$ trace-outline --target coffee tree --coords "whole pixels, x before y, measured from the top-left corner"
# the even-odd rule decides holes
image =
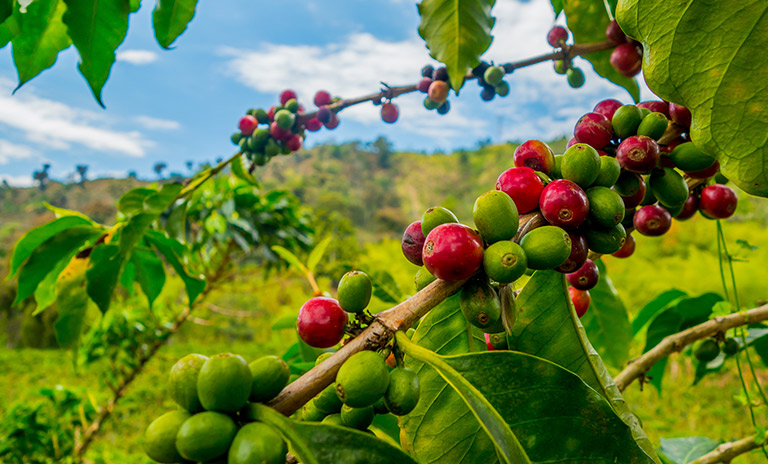
[[[575,58],[586,59],[599,75],[626,89],[634,103],[604,100],[575,122],[573,138],[560,156],[542,141],[530,140],[517,147],[496,181],[473,205],[473,227],[461,224],[451,210],[435,205],[405,229],[402,241],[403,258],[421,267],[415,276],[416,294],[377,315],[366,310],[372,295],[388,302],[387,283],[356,269],[341,277],[335,299],[314,285],[315,295],[300,308],[296,327],[305,349],[317,360],[266,357],[248,362],[238,354],[187,355],[170,372],[168,392],[181,409],[163,413],[147,428],[143,449],[156,462],[457,463],[618,462],[622,463],[729,462],[740,454],[763,447],[767,433],[751,414],[756,436],[721,445],[692,440],[656,450],[620,393],[635,381],[660,387],[668,354],[688,350],[697,364],[696,381],[734,358],[740,373],[745,361],[764,401],[749,349],[763,334],[768,306],[743,310],[737,292],[721,222],[735,213],[738,199],[727,181],[754,195],[766,197],[766,96],[761,87],[768,75],[757,59],[768,45],[765,2],[667,2],[659,0],[586,1],[552,0],[555,15],[564,14],[568,28],[557,26],[541,35],[555,51],[515,63],[494,64],[481,61],[493,38],[492,0],[422,0],[419,33],[441,67],[424,66],[417,84],[385,88],[361,98],[340,98],[318,90],[310,112],[291,90],[282,91],[274,108],[248,110],[232,139],[239,152],[183,183],[129,192],[118,205],[126,218],[111,230],[72,213],[24,236],[14,254],[11,270],[19,276],[19,299],[32,295],[59,300],[59,332],[69,346],[79,338],[83,316],[76,311],[89,299],[107,312],[115,288],[133,264],[133,275],[151,301],[152,283],[138,271],[161,256],[183,277],[191,303],[207,288],[181,264],[172,218],[205,216],[205,211],[186,206],[184,200],[226,167],[242,182],[256,183],[255,170],[279,155],[299,151],[308,132],[338,127],[343,109],[366,102],[380,106],[382,121],[395,124],[399,115],[397,96],[422,91],[425,109],[447,114],[451,89],[456,96],[470,80],[479,84],[483,101],[508,96],[515,69],[550,61],[575,89],[585,82]],[[673,219],[684,221],[698,212],[717,223],[725,299],[713,293],[695,297],[673,292],[662,295],[640,311],[628,331],[649,330],[644,355],[628,362],[629,338],[599,328],[620,304],[601,257],[630,258],[636,248],[632,233],[658,237],[668,231]],[[323,253],[313,253],[305,266],[289,251],[275,251],[309,276]],[[636,77],[640,72],[661,100],[640,102]],[[165,37],[170,44],[192,17],[181,14]],[[75,1],[66,1],[65,23],[73,19]],[[603,363],[625,367],[615,378]],[[202,222],[215,228],[215,210]],[[750,411],[752,388],[743,384]],[[396,421],[398,432],[384,430]]]

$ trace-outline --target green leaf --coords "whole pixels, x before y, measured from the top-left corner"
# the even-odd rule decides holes
[[[72,259],[76,255],[78,250],[72,250],[70,254],[57,262],[35,289],[34,296],[36,307],[33,313],[33,316],[40,314],[57,301],[57,282],[60,274],[68,265]]]
[[[330,243],[331,243],[332,237],[329,236],[325,238],[316,245],[310,253],[307,260],[307,267],[309,271],[314,273],[317,266],[325,254]]]
[[[67,26],[71,40],[77,49],[80,57],[78,68],[88,83],[99,105],[104,107],[101,96],[101,91],[109,76],[112,65],[115,60],[115,50],[124,40],[128,27],[128,17],[130,10],[130,2],[126,0],[64,0],[67,10],[63,17],[63,21]]]
[[[422,0],[418,7],[421,20],[418,30],[420,36],[424,39],[432,57],[446,65],[452,88],[458,93],[463,85],[465,76],[469,70],[479,64],[481,55],[489,48],[492,41],[491,30],[495,22],[490,12],[496,0]]]
[[[74,216],[69,216],[57,219],[41,226],[35,227],[22,236],[15,246],[10,264],[10,270],[8,278],[13,277],[21,266],[32,254],[37,248],[52,237],[65,230],[77,226],[91,226],[91,221]]]
[[[686,464],[712,451],[724,441],[720,440],[715,440],[705,437],[683,437],[668,439],[663,437],[660,441],[661,445],[659,451],[662,457],[675,464]]]
[[[131,261],[126,262],[120,275],[119,282],[121,286],[125,289],[129,296],[133,297],[134,293],[134,284],[136,280],[134,263]]]
[[[564,275],[553,271],[537,271],[524,287],[517,300],[520,311],[512,336],[508,337],[509,348],[546,359],[573,372],[610,402],[616,412],[630,427],[637,442],[650,457],[656,459],[652,444],[640,426],[638,420],[631,412],[599,356],[590,343],[584,329],[575,313],[566,287]]]
[[[763,56],[768,46],[768,3],[763,0],[745,0],[737,2],[712,2],[649,0],[623,0],[617,9],[617,19],[623,30],[644,44],[643,70],[646,81],[651,90],[662,98],[688,107],[692,112],[691,139],[701,150],[718,158],[723,174],[747,192],[764,197],[768,195],[768,119],[766,113],[768,98],[764,85],[768,78],[768,69],[754,57]]]
[[[572,32],[575,43],[601,42],[606,40],[605,32],[610,20],[603,0],[563,0],[562,3],[566,18],[568,29]],[[639,88],[635,79],[625,77],[615,70],[610,63],[610,57],[612,50],[606,50],[588,54],[581,57],[592,63],[591,64],[597,74],[626,89],[635,102],[639,102]]]
[[[555,15],[556,19],[562,11],[563,9],[563,1],[565,0],[551,0],[551,2]]]
[[[130,12],[133,13],[139,10],[139,9],[141,5],[141,0],[130,0]]]
[[[62,20],[66,7],[63,0],[37,0],[28,5],[26,13],[19,13],[18,18],[21,33],[12,39],[13,57],[19,80],[17,89],[44,70],[50,68],[56,61],[58,53],[71,45],[67,30]]]
[[[130,216],[142,212],[144,209],[144,201],[150,196],[158,192],[156,189],[146,188],[141,187],[132,189],[125,193],[119,198],[117,206],[118,210],[125,215]]]
[[[15,0],[0,0],[0,25],[13,14],[15,4]]]
[[[594,288],[590,290],[591,302],[590,308],[581,320],[591,343],[606,363],[617,368],[621,368],[629,357],[629,349],[633,338],[628,313],[607,273],[606,265],[600,260],[596,261],[600,275],[598,283]]]
[[[151,250],[139,248],[135,248],[131,255],[131,262],[134,266],[135,278],[143,292],[147,298],[150,309],[156,298],[160,295],[166,279],[164,266],[161,259],[156,256]]]
[[[15,13],[0,24],[0,48],[5,47],[14,38],[21,33],[20,23],[19,20],[18,3],[16,3],[16,9]]]
[[[147,196],[144,201],[144,211],[151,212],[159,215],[172,206],[182,189],[183,185],[180,183],[165,183],[159,191],[153,191],[153,193]]]
[[[261,421],[274,427],[290,447],[297,459],[304,464],[393,464],[418,464],[401,450],[372,435],[345,427],[305,422],[298,422],[287,418],[269,407],[256,403],[248,403],[246,414],[249,419]]]
[[[488,463],[497,462],[495,447],[465,404],[436,371],[406,355],[405,365],[417,372],[421,387],[420,401],[411,413],[400,418],[402,433],[401,440],[405,449],[412,453],[419,462],[461,464]],[[486,348],[481,332],[475,329],[471,343],[467,331],[467,324],[459,305],[459,295],[456,294],[444,300],[423,317],[412,339],[414,343],[438,353],[446,355],[468,353],[472,348],[479,350]],[[445,417],[451,417],[451,422],[446,422]],[[444,446],[449,442],[454,446]]]
[[[97,239],[102,234],[101,230],[89,225],[80,225],[67,228],[50,238],[34,249],[18,273],[18,288],[14,306],[34,293],[38,286],[52,270],[57,268],[56,264],[62,260],[69,261],[76,253],[88,243]]]
[[[426,363],[439,372],[470,406],[478,419],[486,425],[499,447],[499,454],[508,462],[519,463],[590,462],[612,462],[628,464],[650,464],[654,461],[635,443],[630,429],[616,414],[609,403],[574,374],[549,361],[519,352],[498,351],[449,356],[440,356],[409,341],[403,333],[397,333],[397,342],[407,355]],[[497,420],[505,421],[510,435],[499,439],[492,426],[502,429]]]
[[[185,202],[175,205],[172,209],[165,224],[165,230],[168,232],[169,236],[181,242],[185,242],[186,238],[187,216],[188,202]]]
[[[79,341],[87,312],[89,299],[86,290],[86,270],[89,260],[88,258],[74,258],[59,276],[57,283],[58,316],[54,326],[55,335],[60,348],[70,348],[76,346]]]
[[[149,231],[146,236],[162,256],[163,255],[168,262],[184,282],[190,307],[206,286],[206,282],[202,276],[196,277],[191,275],[183,265],[181,259],[184,254],[184,246],[176,240],[170,238],[157,231]]]
[[[282,258],[292,267],[298,271],[304,274],[310,273],[305,265],[301,263],[301,262],[297,256],[287,249],[281,246],[273,246],[271,249]]]
[[[648,328],[644,353],[650,350],[666,337],[708,320],[715,303],[722,300],[722,296],[712,293],[706,293],[698,297],[682,298],[655,317]],[[662,382],[667,361],[666,357],[654,364],[647,374],[650,378],[650,382],[661,393]]]
[[[681,298],[687,295],[685,292],[678,289],[670,289],[658,295],[644,306],[638,313],[632,322],[632,330],[633,336],[637,335],[652,319],[658,312],[660,312]]]
[[[242,160],[242,156],[236,156],[230,164],[230,167],[233,175],[241,179],[258,188],[261,187],[259,180],[244,168]]]
[[[94,247],[90,255],[90,266],[86,272],[87,284],[86,288],[88,295],[97,305],[103,314],[109,309],[113,293],[118,283],[120,274],[125,262],[125,256],[120,251],[120,247],[115,244],[102,244]]]
[[[371,273],[371,277],[373,289],[373,295],[385,303],[390,303],[394,304],[399,303],[402,299],[403,295],[402,291],[391,274],[389,272],[381,270],[376,270]]]
[[[83,213],[73,210],[54,206],[44,201],[43,204],[45,208],[54,213],[54,215],[58,218],[70,216],[76,216],[82,218],[86,220],[91,224],[96,224],[96,222],[91,219]]]
[[[166,49],[186,30],[188,23],[194,18],[197,0],[158,0],[158,4],[153,12],[153,24],[155,32],[155,36],[160,46]]]
[[[297,315],[287,315],[280,318],[275,321],[271,326],[271,330],[275,330],[296,329],[297,321]]]

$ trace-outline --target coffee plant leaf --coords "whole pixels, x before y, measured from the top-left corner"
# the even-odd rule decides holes
[[[602,0],[563,0],[562,5],[568,27],[573,35],[574,43],[580,44],[606,41],[605,30],[610,23],[610,19],[606,10],[606,3]],[[611,50],[605,50],[581,56],[591,64],[597,74],[624,88],[635,102],[639,102],[639,88],[637,82],[634,78],[627,78],[614,69],[610,62]]]
[[[188,304],[191,305],[206,287],[206,280],[201,276],[192,274],[182,263],[185,250],[184,246],[176,240],[169,237],[158,231],[148,231],[146,237],[158,253],[163,256],[183,281],[188,298]]]
[[[662,457],[672,464],[686,464],[712,451],[724,441],[720,440],[715,440],[705,437],[681,437],[679,438],[661,438],[659,452]]]
[[[131,8],[130,2],[124,0],[63,0],[66,5],[66,11],[63,16],[63,21],[67,26],[69,37],[79,53],[80,59],[78,66],[79,71],[88,83],[95,98],[100,106],[104,107],[101,95],[101,91],[109,76],[111,68],[116,59],[115,51],[125,38],[128,28],[128,18]]]
[[[133,264],[135,280],[147,298],[150,309],[155,300],[160,294],[165,283],[166,278],[165,271],[162,260],[151,250],[144,248],[137,248],[132,251],[130,264]]]
[[[14,306],[33,294],[49,273],[56,270],[60,272],[63,268],[56,265],[61,261],[68,263],[70,259],[82,249],[90,244],[103,234],[103,229],[90,225],[77,225],[58,232],[33,250],[18,272],[18,282],[17,293]]]
[[[676,289],[670,289],[658,295],[641,308],[632,322],[632,328],[633,336],[637,335],[653,318],[656,314],[662,311],[674,303],[681,298],[687,296],[686,292]]]
[[[405,366],[417,372],[421,387],[420,401],[412,412],[400,418],[402,446],[421,462],[461,464],[471,464],[476,462],[491,463],[498,462],[494,445],[460,397],[435,370],[409,356],[405,356]],[[418,345],[443,355],[461,354],[486,348],[481,332],[474,331],[471,344],[466,320],[459,305],[459,295],[455,294],[443,301],[423,317],[412,339]],[[444,446],[451,442],[454,446]]]
[[[38,247],[51,238],[61,232],[71,227],[80,226],[88,226],[92,225],[92,221],[76,216],[65,216],[30,230],[21,237],[14,248],[10,263],[9,278],[15,276],[17,272],[24,262],[36,251]]]
[[[722,301],[722,297],[714,293],[706,293],[701,296],[682,298],[662,312],[658,313],[648,327],[645,346],[643,352],[647,352],[663,340],[666,336],[671,335],[708,320],[714,306],[718,301]],[[650,383],[655,386],[661,395],[662,385],[667,360],[666,356],[654,364],[647,374],[650,379]]]
[[[636,441],[646,454],[657,460],[652,444],[642,429],[636,416],[632,414],[597,352],[593,348],[579,319],[576,315],[568,294],[564,275],[554,271],[537,271],[524,287],[517,300],[520,311],[512,335],[508,337],[509,348],[546,359],[575,373],[588,385],[610,402],[616,412],[631,429]]]
[[[70,348],[76,346],[80,339],[88,307],[89,297],[85,289],[86,277],[86,271],[89,261],[88,257],[74,257],[60,274],[57,280],[57,289],[58,315],[54,327],[55,336],[60,348]]]
[[[171,45],[186,29],[188,25],[194,17],[197,0],[159,0],[152,14],[154,30],[156,39],[161,47],[168,49]]]
[[[692,112],[691,139],[699,149],[716,157],[725,176],[749,194],[768,197],[768,121],[764,110],[768,105],[768,95],[765,91],[768,71],[755,57],[763,56],[768,46],[768,3],[761,0],[746,0],[738,2],[713,2],[649,0],[621,0],[616,11],[617,21],[627,34],[644,44],[643,73],[649,88],[663,99],[686,106]]]
[[[40,0],[30,3],[23,14],[17,12],[15,17],[19,26],[19,34],[12,39],[12,53],[14,62],[18,75],[18,88],[45,70],[53,66],[57,59],[59,52],[69,47],[72,43],[68,35],[66,25],[61,21],[66,8],[64,0]],[[5,8],[0,8],[0,19],[5,12]]]
[[[250,402],[245,411],[246,416],[251,420],[257,420],[272,426],[288,444],[295,457],[304,464],[355,464],[364,462],[368,464],[417,464],[417,462],[400,449],[370,434],[345,427],[308,422],[293,421],[267,406]]]
[[[629,349],[633,337],[628,313],[607,273],[606,265],[600,260],[596,261],[600,275],[597,285],[589,291],[591,298],[591,304],[586,314],[581,318],[581,322],[585,329],[593,346],[597,350],[604,362],[613,367],[620,368],[629,357]]]
[[[450,80],[451,87],[458,93],[463,85],[465,77],[468,71],[479,64],[481,55],[488,49],[492,41],[491,31],[495,22],[490,12],[496,0],[424,0],[417,5],[421,20],[418,30],[420,36],[424,39],[432,57],[446,66]]]

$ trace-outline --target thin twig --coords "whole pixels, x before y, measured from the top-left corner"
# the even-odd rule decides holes
[[[689,464],[705,464],[728,463],[736,457],[747,452],[760,448],[762,445],[757,443],[755,435],[738,440],[725,443],[720,445],[714,450],[690,462]],[[768,439],[768,433],[762,440]]]
[[[635,380],[648,372],[655,363],[673,353],[681,351],[684,347],[700,339],[706,338],[733,328],[768,320],[768,304],[746,311],[718,317],[675,334],[666,337],[658,344],[640,357],[631,361],[624,370],[615,377],[615,382],[618,388],[622,391]]]

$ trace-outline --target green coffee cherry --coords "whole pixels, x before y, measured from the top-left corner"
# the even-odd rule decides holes
[[[189,354],[178,361],[172,368],[170,374],[168,387],[171,397],[179,406],[192,413],[201,412],[203,408],[199,400],[197,386],[199,372],[203,365],[209,358],[200,354]]]
[[[501,309],[499,296],[486,280],[481,278],[469,280],[462,288],[460,295],[460,307],[466,319],[473,325],[484,331],[488,331],[492,327],[500,325]]]
[[[394,414],[400,416],[408,414],[415,408],[418,403],[420,395],[420,385],[418,377],[415,371],[407,368],[396,368],[391,371],[388,389],[385,394],[384,399],[387,409]]]
[[[596,179],[592,186],[612,187],[618,179],[621,173],[621,166],[615,158],[608,156],[600,156],[600,169]]]
[[[352,313],[361,313],[368,305],[370,301],[372,293],[372,285],[371,280],[365,272],[359,271],[351,271],[344,274],[339,283],[337,292],[339,304],[343,310]]]
[[[327,416],[320,422],[323,424],[329,425],[344,426],[343,422],[342,422],[340,413],[336,413]]]
[[[528,264],[527,257],[521,246],[514,242],[510,241],[501,241],[493,244],[486,249],[483,258],[483,265],[486,275],[494,281],[505,284],[514,282],[522,276],[527,268]]]
[[[145,452],[150,459],[160,463],[176,463],[182,461],[183,457],[178,453],[175,443],[177,433],[184,422],[192,416],[186,411],[177,410],[165,413],[153,421],[149,426],[144,434],[143,447]]]
[[[288,130],[292,128],[295,121],[295,115],[288,110],[286,109],[275,112],[274,119],[277,124],[281,129]]]
[[[330,352],[326,352],[322,353],[316,358],[315,365],[316,366],[323,362],[325,360],[331,357],[334,353]]]
[[[584,74],[579,68],[571,67],[566,71],[566,75],[569,86],[573,88],[579,88],[584,85],[585,79]]]
[[[206,360],[199,373],[197,385],[199,398],[204,409],[208,411],[236,412],[246,404],[250,395],[253,381],[249,367],[245,360],[238,355],[227,353],[215,355]]]
[[[418,292],[436,280],[436,277],[431,274],[426,268],[427,267],[421,266],[417,271],[415,275],[415,285]]]
[[[614,135],[622,139],[632,136],[637,134],[637,130],[643,118],[641,109],[633,105],[625,105],[618,108],[614,114],[611,121],[613,129]]]
[[[667,118],[664,114],[657,112],[653,112],[643,117],[643,118],[637,129],[637,135],[644,135],[658,141],[665,133],[669,122]]]
[[[695,358],[702,363],[707,363],[714,360],[720,354],[720,348],[716,340],[709,338],[704,340],[700,340],[695,343],[693,347],[693,353]]]
[[[569,235],[561,228],[554,226],[544,226],[532,230],[523,237],[520,244],[526,255],[529,268],[537,270],[546,269],[553,269],[563,264],[569,257],[571,250],[571,241]]]
[[[566,150],[564,154],[560,169],[563,178],[574,182],[583,188],[587,188],[595,182],[600,171],[601,164],[600,157],[596,150],[592,147],[586,144],[580,143],[576,143]]]
[[[366,430],[371,424],[375,415],[374,406],[368,406],[360,408],[354,408],[344,405],[341,410],[340,415],[341,423],[345,426],[360,430]]]
[[[490,334],[488,335],[488,339],[494,349],[499,350],[508,350],[508,345],[507,336],[506,332],[500,332],[502,333]]]
[[[677,168],[687,172],[694,172],[703,170],[709,168],[715,163],[715,159],[697,148],[692,142],[685,142],[675,147],[668,155]]]
[[[281,464],[285,462],[285,456],[287,452],[287,448],[285,443],[279,434],[270,426],[261,422],[253,422],[242,426],[235,436],[228,453],[228,464],[250,464],[254,463],[273,464]]]
[[[249,368],[252,378],[252,386],[249,401],[256,402],[265,402],[270,400],[276,396],[286,386],[290,376],[290,370],[287,364],[280,358],[276,356],[265,356],[256,360],[249,364]]]
[[[722,348],[723,353],[727,356],[733,356],[737,354],[740,348],[740,343],[735,339],[730,337],[725,339]]]
[[[370,351],[362,351],[353,355],[342,365],[337,374],[336,381],[336,392],[340,400],[346,405],[359,408],[372,405],[384,394],[387,388],[389,375],[385,361],[378,353]]]
[[[476,199],[473,210],[473,217],[475,224],[483,239],[489,244],[504,240],[508,240],[512,239],[517,231],[519,224],[519,217],[517,209],[513,200],[507,193],[497,190],[493,190],[485,193]]]
[[[186,420],[181,426],[176,437],[176,447],[179,453],[183,458],[193,461],[209,461],[217,458],[225,454],[229,448],[237,432],[237,427],[234,421],[228,415],[217,412],[207,411],[194,415]]]
[[[501,83],[503,78],[504,78],[505,72],[504,68],[500,66],[489,66],[486,70],[483,77],[486,83],[492,86],[495,86]]]
[[[607,187],[598,186],[588,189],[586,192],[590,207],[589,212],[589,219],[596,225],[610,228],[620,223],[624,219],[625,211],[624,203],[619,194]]]
[[[558,179],[562,178],[562,173],[561,169],[562,165],[563,155],[555,155],[554,160],[555,158],[555,165],[553,171],[553,177]]]
[[[318,394],[313,401],[315,407],[326,415],[336,413],[340,411],[343,404],[336,394],[336,384],[331,384]]]
[[[458,223],[458,220],[454,213],[444,207],[436,206],[428,209],[424,214],[421,221],[422,234],[426,237],[433,228],[445,223]]]
[[[505,81],[502,80],[499,84],[495,86],[495,88],[496,94],[500,96],[500,97],[504,97],[508,95],[510,90],[509,84]]]
[[[320,421],[327,415],[319,410],[314,403],[314,401],[310,401],[302,407],[301,418],[302,421]]]
[[[609,228],[594,226],[585,227],[583,231],[588,244],[589,249],[597,253],[606,254],[611,254],[620,250],[626,239],[626,232],[622,224],[617,224],[616,226]]]
[[[687,184],[683,178],[678,172],[671,168],[662,168],[654,170],[650,176],[649,183],[650,189],[658,200],[663,206],[674,207],[684,204],[689,195],[689,189]]]

